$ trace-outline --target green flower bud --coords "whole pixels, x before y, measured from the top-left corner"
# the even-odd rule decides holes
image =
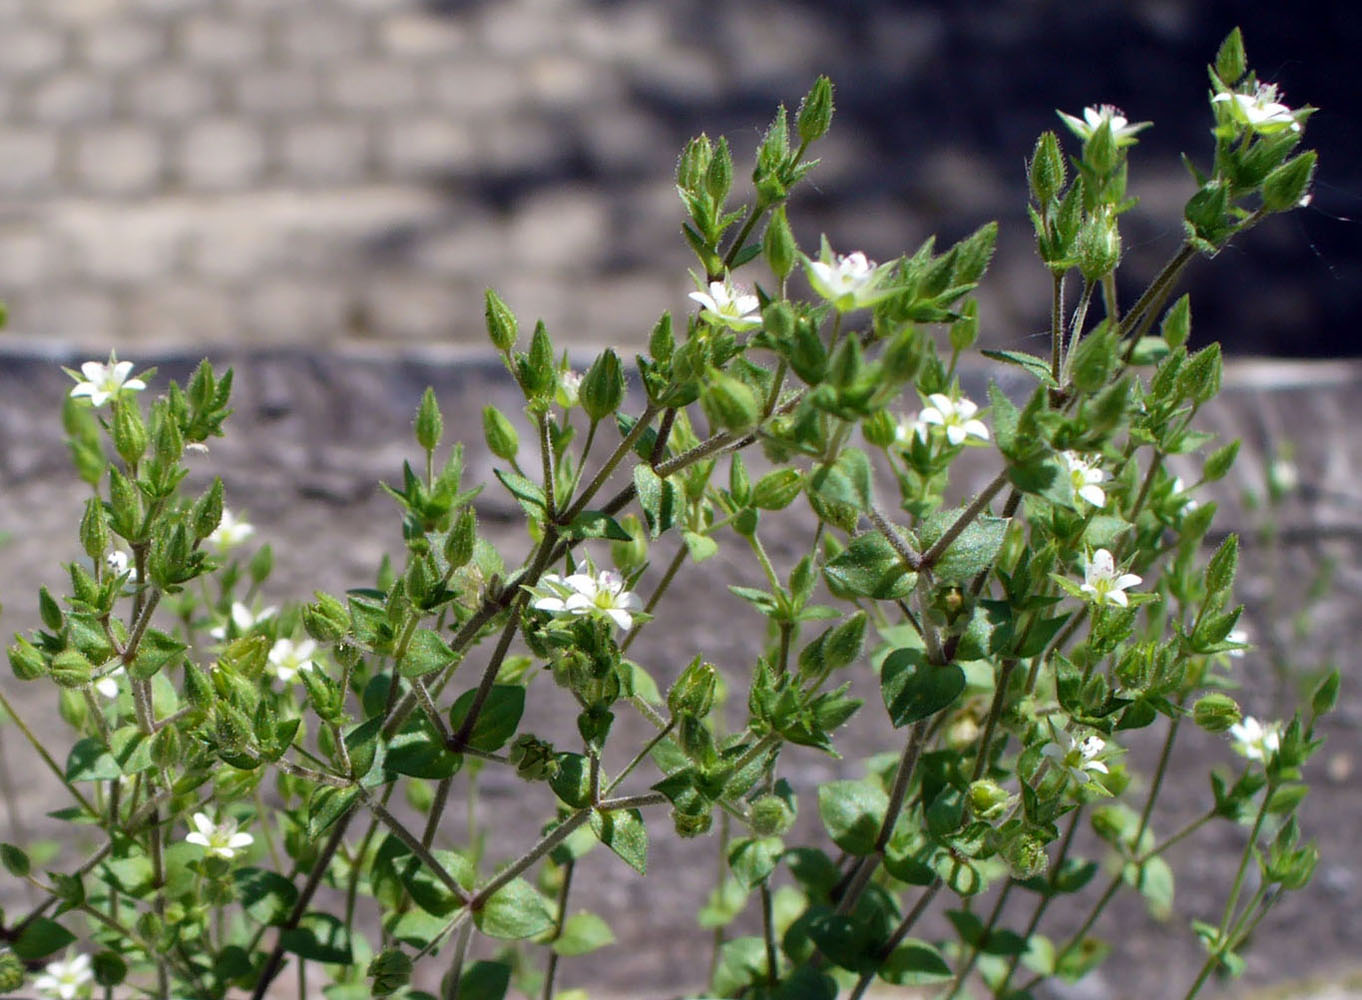
[[[273,558],[272,547],[266,543],[252,557],[248,564],[248,572],[253,583],[258,585],[267,579],[273,569]]]
[[[625,380],[618,356],[613,349],[609,349],[598,357],[583,377],[579,390],[579,402],[591,421],[597,422],[616,412],[624,400]]]
[[[1193,708],[1193,717],[1198,726],[1210,732],[1224,732],[1241,721],[1242,713],[1236,702],[1230,696],[1214,691],[1198,699]]]
[[[545,325],[541,322],[537,323],[532,338],[529,354],[518,358],[517,373],[522,390],[528,399],[550,399],[556,390],[558,380],[554,349]]]
[[[9,949],[5,949],[0,952],[0,993],[9,994],[18,992],[24,985],[26,978],[26,971],[23,961]]]
[[[190,514],[190,521],[196,541],[201,541],[209,536],[219,525],[222,519],[224,487],[220,477],[215,477],[210,488],[194,502]]]
[[[406,986],[410,980],[413,966],[412,959],[398,948],[389,948],[378,953],[371,961],[367,970],[367,976],[373,980],[372,992],[375,997],[389,996]]]
[[[705,175],[705,189],[713,200],[721,205],[731,189],[733,176],[733,166],[731,153],[726,138],[721,138],[714,150]]]
[[[1236,26],[1224,40],[1217,53],[1215,64],[1215,73],[1224,84],[1231,87],[1242,78],[1247,68],[1246,54],[1240,29]]]
[[[1100,178],[1109,175],[1116,167],[1118,160],[1118,148],[1110,117],[1104,117],[1100,125],[1092,130],[1091,136],[1084,145],[1083,154],[1084,161]]]
[[[53,657],[50,673],[54,681],[64,688],[73,689],[82,687],[90,682],[93,669],[87,658],[76,649],[67,649]]]
[[[443,418],[433,388],[427,386],[418,409],[414,427],[418,444],[427,452],[434,451],[440,442],[443,432]]]
[[[861,428],[863,437],[871,445],[877,447],[888,447],[895,443],[898,424],[886,410],[878,410],[862,421]]]
[[[320,669],[298,671],[298,676],[302,682],[312,705],[319,717],[328,722],[339,722],[343,715],[344,695],[338,684]]]
[[[497,457],[508,461],[514,459],[518,452],[518,434],[508,418],[493,406],[489,405],[483,408],[483,431],[490,451]]]
[[[751,490],[750,501],[753,506],[765,510],[777,510],[784,509],[798,497],[803,487],[802,474],[796,469],[787,467],[773,471],[762,477]]]
[[[749,812],[749,823],[754,834],[761,837],[783,836],[793,825],[796,816],[787,802],[779,796],[772,794],[761,796],[752,803]]]
[[[1078,266],[1085,279],[1091,282],[1099,281],[1113,270],[1119,264],[1121,253],[1121,239],[1115,219],[1109,212],[1101,211],[1088,219],[1080,228],[1077,239]]]
[[[316,602],[304,606],[302,613],[304,626],[310,637],[319,642],[335,641],[348,633],[351,625],[349,613],[345,605],[338,599],[324,592],[315,591]]]
[[[67,688],[60,688],[58,694],[58,715],[68,725],[77,730],[83,729],[88,719],[89,711],[86,699],[81,692]]]
[[[110,525],[113,531],[129,541],[140,541],[139,533],[142,514],[142,504],[140,494],[130,480],[117,467],[109,470],[110,506]]]
[[[761,402],[750,387],[736,378],[721,371],[712,371],[700,394],[701,405],[707,417],[716,428],[738,432],[750,428],[761,419]]]
[[[153,736],[150,745],[150,755],[154,764],[161,768],[170,768],[183,760],[184,748],[179,731],[173,726],[165,726],[157,731]]]
[[[25,681],[34,680],[44,676],[48,673],[48,665],[42,653],[25,638],[16,635],[16,642],[8,648],[10,666],[17,679]]]
[[[699,719],[707,715],[713,704],[718,681],[717,668],[712,664],[702,662],[698,656],[683,672],[668,692],[667,701],[668,707],[673,716],[687,715]]]
[[[227,701],[219,701],[215,707],[214,713],[215,729],[214,734],[220,749],[225,752],[232,753],[238,752],[246,745],[252,731],[252,727],[245,714]]]
[[[658,320],[650,334],[649,343],[649,353],[654,360],[664,365],[670,361],[675,344],[670,313],[664,313]]]
[[[785,279],[791,272],[798,256],[798,247],[788,221],[785,208],[783,204],[772,212],[763,239],[763,252],[772,271],[778,279]]]
[[[40,617],[44,625],[54,633],[62,630],[64,622],[64,617],[59,604],[44,585],[39,591],[39,603]]]
[[[189,705],[197,710],[203,711],[207,709],[213,704],[217,697],[213,686],[209,679],[202,670],[190,664],[186,664],[183,689],[184,696]]]
[[[507,352],[514,346],[518,336],[518,326],[513,312],[494,290],[488,288],[485,292],[485,320],[490,341],[498,351]]]
[[[120,954],[111,950],[103,950],[94,955],[92,961],[92,970],[96,984],[106,987],[113,987],[122,983],[127,976],[128,964]],[[173,919],[175,924],[182,923],[183,917],[176,918],[171,907],[167,907],[167,919]]]
[[[155,458],[157,463],[167,469],[179,462],[184,452],[184,438],[178,423],[169,413],[162,402],[154,411],[155,445]]]
[[[1008,793],[994,781],[983,779],[972,782],[969,787],[967,800],[971,813],[980,820],[991,822],[1003,818],[1011,809],[1016,797]]]
[[[550,780],[558,773],[559,765],[554,748],[552,743],[539,739],[529,732],[519,735],[512,745],[509,754],[510,761],[515,768],[518,776],[527,781],[539,781]]]
[[[86,501],[85,509],[80,524],[80,536],[82,547],[88,557],[94,560],[101,558],[109,545],[109,527],[103,504],[98,498],[91,498]]]
[[[433,806],[434,796],[430,783],[424,780],[412,778],[405,783],[405,797],[408,804],[411,808],[422,814],[428,813]]]
[[[139,407],[131,402],[124,401],[116,404],[114,408],[112,427],[112,434],[115,448],[119,455],[129,467],[134,466],[140,461],[148,445],[148,433]]]
[[[1286,162],[1272,171],[1264,181],[1262,191],[1262,208],[1268,212],[1286,211],[1308,203],[1308,194],[1317,165],[1317,154],[1313,151],[1308,151]]]
[[[686,839],[698,837],[708,833],[712,825],[712,815],[708,812],[697,815],[682,812],[678,810],[673,810],[672,817],[677,835]]]
[[[1058,196],[1066,181],[1066,167],[1057,136],[1052,131],[1046,131],[1038,138],[1027,172],[1033,198],[1042,209]]]
[[[797,114],[797,129],[801,142],[805,144],[811,143],[821,138],[828,130],[834,109],[832,83],[828,77],[820,75],[811,89],[801,102]]]
[[[882,369],[887,380],[897,383],[907,382],[915,378],[921,369],[924,361],[924,339],[919,328],[909,327],[896,333],[886,346],[881,356]]]
[[[708,171],[713,154],[712,144],[706,135],[702,134],[691,139],[684,148],[677,165],[677,185],[682,191],[691,192],[697,191],[703,183]]]
[[[475,511],[470,507],[464,509],[447,536],[444,547],[444,556],[450,568],[457,570],[468,564],[473,555],[477,539],[477,523]]]
[[[1013,877],[1019,880],[1024,880],[1038,876],[1044,873],[1049,865],[1044,842],[1037,834],[1026,832],[1017,836],[1007,843],[1004,849],[1004,858],[1012,872]]]

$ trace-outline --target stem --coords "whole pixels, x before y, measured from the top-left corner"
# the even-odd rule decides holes
[[[95,807],[66,777],[64,770],[59,766],[46,749],[15,711],[1,689],[0,692],[0,706],[15,724],[46,765],[81,806],[93,816],[98,816],[99,812]]]
[[[544,488],[546,499],[546,519],[550,522],[554,521],[557,504],[555,496],[555,481],[552,450],[548,419],[546,414],[540,414],[538,421],[538,426]]]
[[[1118,328],[1118,339],[1126,336],[1147,309],[1162,295],[1166,294],[1166,286],[1170,286],[1184,267],[1190,262],[1197,251],[1187,242],[1179,250],[1167,263],[1123,318]]]
[[[1052,281],[1051,324],[1051,375],[1057,387],[1060,382],[1060,374],[1062,361],[1063,325],[1063,303],[1064,274],[1054,274]]]
[[[767,984],[774,989],[778,985],[779,971],[778,953],[776,944],[771,893],[768,880],[763,880],[759,887],[760,899],[762,910],[763,935],[767,966]]]
[[[689,552],[683,542],[669,564],[667,570],[643,609],[646,614],[651,614],[672,582],[687,558]],[[632,644],[645,623],[640,621],[629,632],[620,645],[620,654],[624,654]]]
[[[460,991],[462,972],[473,928],[472,921],[465,921],[459,928],[445,992],[445,1000],[458,1000]]]
[[[957,974],[950,988],[944,996],[949,1000],[953,1000],[958,994],[965,980],[974,967],[982,948],[982,944],[976,944],[971,949],[966,961]],[[996,924],[1006,903],[1014,883],[1010,878],[1003,886],[988,917],[980,941],[984,940]]]
[[[642,748],[626,765],[617,776],[610,781],[604,789],[603,794],[608,794],[643,761],[662,740],[667,737],[677,721],[673,718],[668,720],[663,728],[651,739]]]
[[[362,788],[358,788],[359,796],[375,817],[392,831],[413,853],[453,894],[463,904],[468,904],[469,897],[466,891],[420,840],[386,809],[384,805],[371,796]]]
[[[560,937],[562,933],[566,915],[567,902],[575,866],[574,859],[569,859],[564,865],[563,881],[558,893],[554,929],[546,944],[550,945]],[[559,956],[557,952],[550,949],[545,975],[544,987],[541,994],[543,1000],[552,1000]]]
[[[470,909],[476,910],[482,907],[490,896],[517,877],[563,841],[588,820],[591,808],[584,808],[575,812],[554,828],[531,848],[501,871],[476,892],[469,902]]]
[[[1066,353],[1062,370],[1066,377],[1071,366],[1072,354],[1081,339],[1082,331],[1086,321],[1086,316],[1092,297],[1094,286],[1092,282],[1085,280],[1079,301],[1072,322],[1068,346]]]
[[[884,536],[909,571],[918,572],[924,564],[924,557],[915,552],[904,540],[896,528],[876,505],[872,504],[867,507],[866,513],[873,526]]]
[[[928,568],[934,565],[942,556],[946,550],[973,521],[986,509],[993,498],[1008,483],[1006,471],[997,475],[974,499],[941,536],[921,557],[921,565]]]
[[[879,951],[881,959],[886,958],[901,944],[917,921],[926,910],[944,883],[938,876],[925,890],[917,902]],[[862,974],[848,1000],[860,1000],[874,979],[877,971],[871,970]]]
[[[564,524],[570,524],[600,490],[619,464],[630,452],[634,445],[647,429],[657,411],[653,404],[649,403],[631,429],[587,486],[558,521]]]

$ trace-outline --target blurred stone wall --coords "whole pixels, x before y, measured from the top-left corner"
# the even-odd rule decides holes
[[[1356,313],[1358,250],[1330,246],[1331,213],[1352,212],[1339,172],[1350,170],[1346,105],[1323,88],[1354,74],[1332,73],[1329,52],[1359,34],[1343,3],[1322,3],[1309,20],[1224,2],[963,3],[647,0],[0,0],[0,287],[15,335],[101,347],[154,343],[315,345],[358,340],[405,344],[480,337],[481,289],[493,283],[529,321],[541,316],[565,342],[638,344],[661,309],[683,307],[689,285],[671,173],[680,144],[699,129],[728,136],[743,167],[779,100],[794,105],[819,71],[838,81],[839,117],[794,222],[806,247],[827,230],[839,247],[861,247],[884,260],[936,231],[951,240],[996,217],[1004,221],[1001,249],[984,308],[986,336],[997,343],[1042,328],[1046,300],[1022,209],[1022,164],[1039,129],[1057,127],[1052,109],[1113,100],[1158,126],[1144,138],[1131,183],[1149,209],[1126,227],[1131,295],[1178,242],[1180,203],[1192,190],[1175,154],[1207,147],[1203,67],[1227,29],[1244,18],[1250,54],[1295,102],[1325,104],[1310,139],[1345,144],[1324,156],[1320,197],[1305,222],[1274,221],[1237,248],[1233,267],[1201,267],[1198,331],[1244,349],[1328,353],[1327,332]]]

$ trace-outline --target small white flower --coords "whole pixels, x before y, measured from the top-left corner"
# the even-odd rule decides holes
[[[1213,103],[1228,103],[1231,116],[1234,120],[1260,134],[1269,135],[1288,129],[1295,132],[1301,132],[1301,125],[1292,109],[1279,101],[1279,93],[1275,84],[1259,84],[1254,93],[1219,92],[1212,99]]]
[[[1085,567],[1085,581],[1080,588],[1082,592],[1090,595],[1094,604],[1100,606],[1109,604],[1124,607],[1128,606],[1128,600],[1124,590],[1142,583],[1142,578],[1138,575],[1117,573],[1112,554],[1108,549],[1098,549],[1087,561]]]
[[[230,622],[234,626],[237,635],[243,635],[247,633],[256,625],[273,616],[278,609],[273,606],[266,607],[257,613],[240,602],[233,602],[230,612]],[[210,636],[219,640],[223,640],[227,637],[228,627],[226,623],[214,627],[209,630]]]
[[[738,332],[762,325],[758,297],[740,286],[735,286],[729,276],[722,281],[709,282],[707,292],[697,278],[698,291],[689,293],[689,297],[702,306],[702,318],[715,325],[725,326]]]
[[[186,836],[186,842],[205,848],[209,856],[231,860],[237,852],[252,844],[254,838],[250,833],[238,832],[238,823],[230,818],[215,824],[206,813],[196,812],[191,820],[195,829]]]
[[[254,526],[243,520],[238,520],[229,509],[224,508],[218,526],[204,539],[205,543],[216,549],[220,555],[243,543],[255,533]]]
[[[106,566],[114,577],[120,576],[125,573],[129,574],[126,582],[133,583],[137,582],[137,569],[131,565],[132,559],[129,553],[119,549],[113,549],[105,557]]]
[[[1062,112],[1057,112],[1061,118],[1076,135],[1086,142],[1105,124],[1109,124],[1113,139],[1118,147],[1130,145],[1136,141],[1134,136],[1152,124],[1151,122],[1129,123],[1121,110],[1109,104],[1085,107],[1082,119]]]
[[[584,374],[568,370],[562,370],[558,376],[558,386],[555,398],[559,405],[566,409],[570,409],[578,404],[580,387]]]
[[[564,578],[555,574],[547,574],[541,577],[536,597],[531,606],[537,610],[578,615],[599,614],[608,617],[619,628],[627,630],[633,626],[633,613],[642,610],[642,602],[637,596],[624,590],[624,577],[612,570],[604,570],[597,574],[577,573]]]
[[[1246,646],[1250,644],[1251,638],[1248,628],[1238,627],[1231,630],[1226,636],[1226,641]],[[1239,659],[1243,658],[1247,650],[1243,647],[1226,651],[1229,657]]]
[[[892,285],[885,287],[885,282],[896,263],[878,265],[859,251],[844,255],[834,253],[825,236],[821,244],[819,260],[802,257],[807,278],[814,291],[842,313],[872,306],[896,293],[899,289]]]
[[[1106,764],[1097,758],[1106,747],[1106,743],[1099,735],[1091,734],[1081,739],[1064,730],[1057,730],[1056,742],[1048,743],[1042,750],[1042,754],[1053,761],[1054,765],[1064,770],[1080,785],[1088,783],[1092,778],[1091,773],[1109,773]]]
[[[1252,716],[1245,716],[1242,721],[1230,727],[1229,732],[1233,742],[1233,749],[1245,758],[1265,762],[1280,749],[1281,725],[1278,721],[1264,724]]]
[[[962,444],[971,437],[986,441],[990,439],[989,431],[982,421],[973,418],[979,407],[964,396],[957,400],[941,393],[934,393],[928,397],[928,405],[919,413],[919,419],[923,423],[942,427],[950,444],[955,447]]]
[[[112,699],[116,698],[120,692],[119,679],[126,675],[126,670],[118,660],[111,660],[103,666],[108,667],[112,664],[118,664],[93,683],[95,690],[105,698]]]
[[[200,442],[190,442],[185,445],[185,453],[200,454],[209,454],[210,449],[206,443]]]
[[[894,437],[895,444],[901,448],[909,448],[915,439],[925,441],[929,434],[928,426],[921,418],[919,414],[907,414],[899,420],[895,426]]]
[[[290,638],[281,638],[274,643],[268,655],[268,661],[276,676],[285,683],[293,682],[301,671],[313,669],[314,665],[311,658],[316,650],[316,643],[309,639],[294,643]]]
[[[1060,455],[1068,470],[1073,491],[1075,496],[1100,509],[1106,505],[1106,494],[1099,484],[1106,480],[1106,473],[1097,466],[1098,459],[1083,456],[1071,451],[1064,451]]]
[[[94,979],[90,957],[85,954],[78,954],[72,957],[68,951],[68,958],[47,964],[44,970],[44,974],[35,979],[33,985],[40,995],[49,1000],[75,1000],[79,997],[89,996]]]
[[[124,391],[140,391],[146,389],[146,383],[141,378],[128,378],[134,366],[132,362],[117,360],[116,353],[111,351],[108,364],[90,360],[81,365],[82,378],[67,370],[78,383],[70,392],[72,398],[88,397],[94,407],[100,407]]]
[[[1268,485],[1273,496],[1278,498],[1283,497],[1295,492],[1300,484],[1300,473],[1295,463],[1288,459],[1280,457],[1273,460],[1268,466]]]
[[[1169,499],[1181,507],[1184,512],[1190,512],[1200,508],[1200,501],[1188,492],[1181,477],[1174,477],[1169,492]]]

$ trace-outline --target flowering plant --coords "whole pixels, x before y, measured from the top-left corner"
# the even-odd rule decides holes
[[[512,567],[481,533],[460,447],[446,448],[440,403],[428,389],[415,414],[416,463],[388,490],[401,512],[406,559],[370,586],[282,608],[258,604],[269,555],[247,553],[256,530],[225,507],[221,479],[190,496],[183,456],[224,431],[233,376],[205,364],[146,406],[152,376],[115,359],[83,366],[65,409],[77,473],[89,488],[65,600],[39,593],[40,628],[8,648],[16,677],[53,686],[75,742],[62,760],[3,703],[73,801],[60,818],[100,832],[91,853],[40,875],[23,845],[0,846],[4,868],[44,896],[29,913],[0,918],[0,992],[32,988],[65,1000],[120,988],[155,997],[265,997],[284,967],[324,979],[329,1000],[382,996],[499,1000],[510,989],[547,998],[589,967],[568,961],[613,940],[602,916],[571,910],[572,873],[597,844],[642,876],[656,837],[709,837],[720,855],[721,881],[701,916],[717,937],[704,997],[861,998],[874,983],[943,986],[951,997],[976,980],[993,998],[1029,999],[1044,979],[1081,980],[1108,950],[1092,933],[1105,905],[1126,885],[1166,913],[1174,879],[1164,851],[1217,821],[1247,825],[1246,845],[1220,914],[1196,925],[1207,953],[1188,998],[1214,974],[1238,972],[1249,936],[1280,893],[1306,884],[1317,859],[1294,819],[1318,720],[1337,700],[1336,673],[1284,724],[1241,715],[1228,657],[1243,649],[1232,591],[1239,549],[1233,535],[1202,559],[1215,508],[1190,496],[1231,469],[1237,443],[1209,452],[1189,487],[1168,468],[1209,445],[1193,421],[1220,386],[1220,348],[1188,349],[1189,299],[1170,300],[1186,263],[1308,196],[1315,154],[1295,152],[1308,110],[1290,111],[1250,75],[1235,31],[1214,64],[1214,161],[1186,205],[1184,245],[1127,309],[1116,297],[1128,156],[1142,128],[1108,105],[1063,118],[1081,141],[1072,177],[1055,133],[1041,135],[1028,168],[1031,216],[1052,302],[1051,355],[985,351],[1035,384],[1015,397],[990,384],[984,408],[964,394],[957,363],[978,337],[974,290],[993,255],[994,225],[937,254],[932,243],[884,265],[822,245],[816,261],[800,252],[784,206],[832,116],[832,85],[820,78],[791,119],[781,108],[757,150],[752,200],[732,210],[734,166],[727,142],[692,139],[677,165],[687,238],[700,263],[693,317],[659,319],[638,362],[636,402],[616,351],[603,351],[580,377],[567,371],[542,323],[525,343],[512,310],[491,290],[484,301],[489,339],[522,393],[534,445],[524,450],[513,418],[488,405],[482,420],[498,483],[524,510],[532,551]],[[645,662],[629,654],[683,570],[716,557],[749,558],[761,585],[728,587],[747,621],[767,627],[760,655],[719,671],[701,634],[689,662]],[[530,846],[516,855],[448,819],[487,767],[513,772],[552,801]],[[1227,736],[1204,811],[1177,828],[1156,808],[1179,734],[1193,726]],[[890,733],[865,778],[801,786],[803,763],[836,750],[839,731],[853,716]],[[1141,783],[1123,751],[1145,730],[1163,746],[1156,769]],[[527,705],[576,724],[550,741],[526,729]],[[993,458],[994,474],[971,490],[958,460],[969,451]],[[932,909],[945,909],[950,933],[914,938]],[[1093,844],[1111,862],[1097,900],[1081,891],[1100,876]],[[622,715],[637,715],[651,732],[630,745]],[[766,545],[782,519],[796,550]],[[791,281],[801,263],[811,296]],[[796,822],[802,804],[822,826]]]

